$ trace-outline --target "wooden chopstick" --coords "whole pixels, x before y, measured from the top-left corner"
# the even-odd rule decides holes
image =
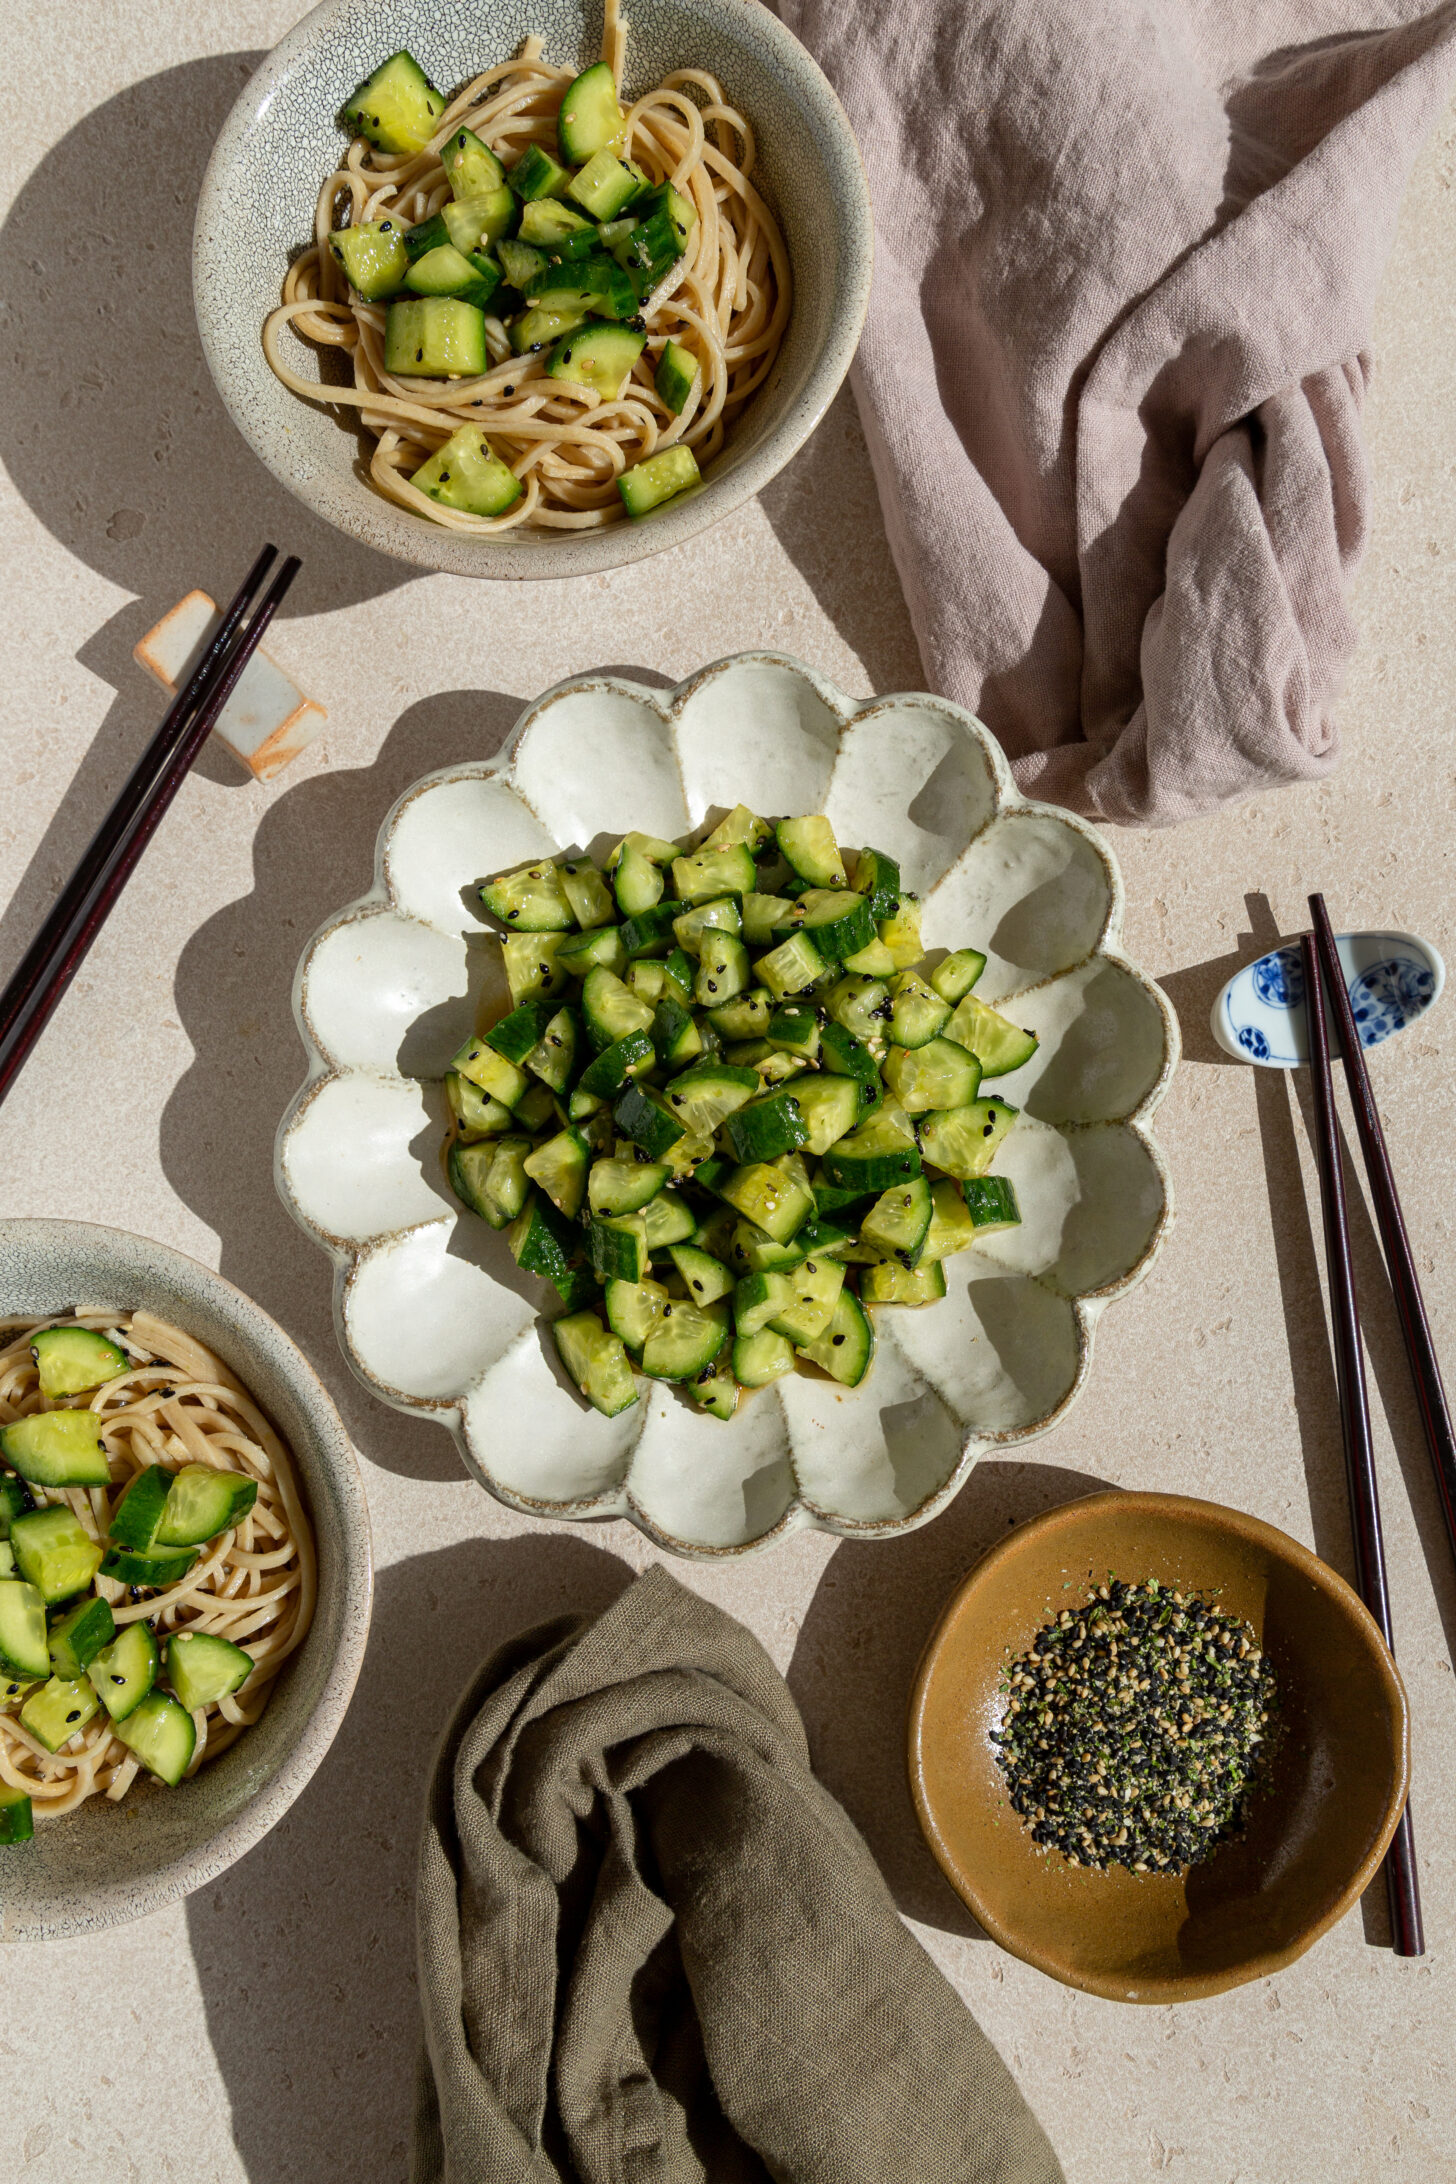
[[[1326,988],[1340,1037],[1345,1073],[1356,1125],[1439,1500],[1452,1551],[1456,1557],[1456,1437],[1376,1102],[1345,980],[1339,964],[1332,926],[1322,894],[1313,894],[1309,900]]]
[[[255,562],[206,651],[119,794],[0,998],[0,1102],[5,1096],[80,965],[205,742],[297,572],[298,558],[288,557],[249,620],[244,620],[277,553],[269,544]]]
[[[1394,1651],[1377,1483],[1348,1224],[1342,1156],[1335,1115],[1321,961],[1312,934],[1302,938],[1316,1132],[1338,1394],[1358,1590],[1390,1649]],[[1395,1954],[1411,1957],[1424,1955],[1422,1919],[1410,1810],[1408,1800],[1385,1861]]]

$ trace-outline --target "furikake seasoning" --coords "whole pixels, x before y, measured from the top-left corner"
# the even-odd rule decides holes
[[[1006,1712],[993,1740],[1015,1810],[1028,1822],[1039,1849],[1061,1851],[1071,1864],[1103,1869],[1118,1863],[1137,1873],[1179,1870],[1208,1856],[1239,1827],[1250,1783],[1270,1741],[1275,1702],[1274,1675],[1249,1626],[1198,1597],[1148,1582],[1133,1585],[1115,1580],[1098,1587],[1083,1608],[1063,1610],[1005,1670]]]

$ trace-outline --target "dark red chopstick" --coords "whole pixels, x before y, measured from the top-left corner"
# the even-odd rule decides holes
[[[244,619],[277,554],[271,544],[259,555],[198,665],[119,794],[0,998],[0,1101],[5,1096],[178,791],[297,572],[298,558],[288,557],[250,618]]]
[[[1309,900],[1326,988],[1339,1032],[1347,1084],[1423,1428],[1450,1545],[1456,1557],[1456,1438],[1386,1143],[1345,980],[1340,968],[1331,923],[1322,895],[1314,893]]]
[[[1349,1235],[1342,1156],[1335,1116],[1321,960],[1312,935],[1302,938],[1319,1169],[1338,1392],[1358,1591],[1381,1631],[1388,1647],[1394,1651],[1380,1512],[1354,1274]],[[1395,1953],[1409,1957],[1424,1955],[1422,1919],[1410,1811],[1408,1800],[1385,1861]]]

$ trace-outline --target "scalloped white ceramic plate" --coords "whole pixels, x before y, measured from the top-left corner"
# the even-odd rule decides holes
[[[478,1480],[512,1507],[558,1518],[628,1517],[667,1549],[695,1557],[737,1554],[807,1525],[865,1538],[894,1535],[936,1515],[986,1450],[1017,1444],[1057,1423],[1086,1380],[1098,1316],[1147,1272],[1172,1220],[1168,1175],[1149,1128],[1178,1058],[1177,1022],[1162,992],[1121,953],[1121,879],[1105,842],[1081,819],[1022,798],[990,733],[961,708],[923,694],[854,701],[792,658],[750,653],[711,665],[669,693],[598,675],[562,683],[530,707],[497,758],[428,776],[400,798],[380,832],[374,889],[323,927],[301,959],[294,998],[311,1072],[280,1127],[275,1170],[284,1202],[334,1260],[337,1332],[351,1367],[384,1401],[446,1424]],[[827,812],[841,841],[886,849],[923,903],[928,948],[973,944],[989,952],[977,992],[1040,1034],[1037,1056],[996,1088],[1023,1111],[997,1162],[1015,1180],[1024,1224],[946,1262],[949,1296],[934,1308],[877,1310],[878,1357],[859,1391],[794,1374],[745,1401],[730,1425],[694,1412],[674,1390],[643,1380],[638,1404],[611,1421],[586,1408],[561,1371],[542,1315],[555,1293],[514,1266],[504,1240],[450,1198],[437,1153],[446,1122],[440,1078],[481,1012],[506,1005],[499,949],[477,912],[481,878],[541,854],[604,848],[630,827],[677,839],[741,800],[765,814]]]

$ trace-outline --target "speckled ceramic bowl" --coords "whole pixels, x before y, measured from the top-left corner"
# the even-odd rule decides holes
[[[685,66],[711,70],[754,127],[759,155],[753,178],[780,220],[794,279],[794,311],[777,365],[712,467],[704,490],[667,506],[648,521],[571,534],[519,529],[484,539],[442,529],[388,502],[369,486],[356,432],[338,416],[290,393],[267,367],[259,337],[293,253],[310,240],[317,192],[345,146],[336,118],[350,91],[390,53],[408,46],[442,89],[452,89],[538,31],[551,58],[584,66],[600,55],[601,0],[497,0],[489,9],[439,5],[436,0],[323,0],[276,47],[244,90],[223,130],[203,181],[194,240],[194,293],[204,349],[223,402],[267,467],[318,514],[367,545],[424,567],[493,578],[557,577],[609,569],[680,545],[762,490],[811,434],[847,372],[863,323],[871,278],[872,226],[867,183],[850,126],[826,80],[801,45],[758,0],[632,0],[626,88],[630,94]],[[300,340],[289,350],[300,374],[319,377],[318,351]]]
[[[279,1131],[276,1174],[285,1203],[334,1260],[336,1324],[353,1369],[384,1400],[447,1424],[475,1476],[512,1507],[558,1518],[629,1517],[666,1548],[697,1556],[733,1555],[808,1524],[859,1537],[891,1536],[935,1515],[984,1451],[1018,1444],[1059,1420],[1086,1380],[1098,1316],[1146,1273],[1170,1223],[1169,1183],[1149,1128],[1178,1056],[1176,1021],[1160,990],[1121,954],[1122,884],[1107,846],[1084,821],[1019,796],[997,743],[973,717],[940,699],[911,695],[856,702],[792,659],[759,653],[718,662],[667,694],[606,676],[574,679],[536,701],[496,759],[430,776],[405,794],[383,824],[374,890],[325,926],[303,954],[294,996],[311,1072]],[[604,849],[630,827],[677,839],[740,800],[764,814],[827,812],[841,840],[886,849],[923,903],[927,947],[974,944],[990,951],[977,991],[1041,1035],[1035,1059],[995,1084],[1023,1113],[997,1160],[1015,1182],[1024,1224],[946,1262],[949,1297],[932,1308],[877,1310],[878,1358],[859,1391],[794,1373],[755,1395],[726,1426],[656,1382],[615,1420],[589,1411],[563,1377],[541,1314],[555,1294],[515,1268],[504,1239],[451,1200],[438,1156],[446,1117],[440,1078],[464,1039],[507,1007],[498,942],[487,935],[476,892],[481,877],[558,849]]]
[[[32,1842],[0,1851],[0,1940],[51,1938],[99,1930],[169,1904],[214,1879],[251,1849],[296,1799],[322,1760],[344,1716],[361,1664],[371,1615],[372,1567],[368,1515],[353,1450],[328,1394],[290,1338],[261,1309],[219,1275],[167,1246],[117,1230],[67,1221],[14,1219],[0,1222],[0,1321],[45,1316],[83,1305],[152,1310],[200,1338],[230,1365],[265,1410],[292,1450],[313,1521],[318,1554],[319,1598],[309,1634],[281,1675],[259,1723],[175,1791],[139,1782],[118,1806],[97,1797],[65,1817],[38,1826]]]

